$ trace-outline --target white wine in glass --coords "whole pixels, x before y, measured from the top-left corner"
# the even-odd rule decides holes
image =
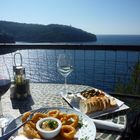
[[[67,80],[68,74],[69,76],[72,71],[73,71],[72,58],[69,56],[71,55],[65,54],[60,54],[58,58],[57,64],[57,68],[59,72],[63,77],[64,75],[65,81],[65,90],[63,94],[65,96],[67,96]]]

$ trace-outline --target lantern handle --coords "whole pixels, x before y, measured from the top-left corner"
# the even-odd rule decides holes
[[[18,55],[20,56],[20,66],[22,66],[22,57],[21,53],[15,53],[14,56],[14,65],[17,66],[16,63],[16,58],[15,60],[17,54]]]

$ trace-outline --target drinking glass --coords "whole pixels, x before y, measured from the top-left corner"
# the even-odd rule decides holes
[[[4,128],[7,124],[8,126],[9,121],[11,121],[10,116],[10,115],[6,114],[8,115],[4,115],[2,109],[1,97],[5,94],[10,87],[11,83],[10,75],[6,64],[5,61],[4,56],[0,56],[0,128]]]
[[[67,96],[67,80],[68,74],[69,76],[72,71],[73,71],[72,58],[69,56],[71,55],[65,54],[60,54],[58,58],[57,64],[57,68],[59,72],[63,77],[64,75],[65,81],[65,91],[63,93],[64,96]]]

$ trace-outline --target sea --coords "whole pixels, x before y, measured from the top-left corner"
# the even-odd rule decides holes
[[[122,84],[126,84],[130,82],[131,76],[135,65],[140,59],[140,52],[136,51],[121,51],[89,50],[54,50],[48,49],[50,50],[40,49],[28,49],[23,50],[18,50],[12,53],[4,54],[5,59],[9,69],[11,76],[13,75],[14,55],[17,52],[21,52],[23,59],[23,64],[22,64],[25,68],[26,73],[26,77],[32,82],[40,82],[55,83],[59,83],[64,84],[64,77],[60,75],[57,69],[57,59],[60,54],[65,53],[71,55],[73,63],[74,70],[67,78],[67,84],[78,84],[87,85],[101,89],[107,91],[114,91],[117,85],[121,83]],[[97,42],[80,42],[80,44],[92,45],[136,45],[140,46],[140,35],[97,35]],[[18,44],[34,44],[34,43],[20,42],[15,43]],[[15,60],[17,61],[17,66],[20,62],[19,58]],[[52,44],[50,43],[35,43],[37,44],[44,44]],[[67,41],[63,44],[69,44]]]
[[[140,45],[140,35],[97,35],[97,41],[95,42],[88,42],[87,44],[103,45]]]

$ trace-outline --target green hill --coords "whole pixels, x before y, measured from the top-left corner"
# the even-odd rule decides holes
[[[15,43],[15,41],[13,37],[13,36],[10,35],[5,33],[0,33],[0,43]]]
[[[31,24],[12,22],[4,21],[0,21],[0,32],[1,34],[4,33],[8,34],[13,37],[15,41],[30,42],[36,43],[43,42],[83,42],[96,41],[96,35],[89,33],[80,29],[75,28],[71,26],[54,24],[46,25],[35,24]]]

